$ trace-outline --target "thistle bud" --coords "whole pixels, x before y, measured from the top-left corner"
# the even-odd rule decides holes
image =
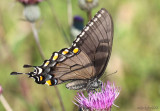
[[[38,18],[39,20],[40,14],[41,16],[40,10],[38,6],[39,5],[26,5],[24,8],[23,13],[27,21],[28,20],[30,22],[35,22]]]
[[[82,10],[89,11],[90,11],[97,6],[98,6],[98,0],[78,0],[79,6]]]
[[[38,4],[40,2],[44,0],[16,0],[25,5],[27,5]]]
[[[24,8],[23,13],[27,21],[31,22],[35,22],[38,18],[39,20],[40,14],[41,16],[40,10],[38,6],[38,3],[44,1],[42,0],[16,0],[18,1],[24,5]]]

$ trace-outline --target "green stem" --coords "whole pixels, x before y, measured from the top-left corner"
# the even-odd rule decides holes
[[[65,39],[68,44],[68,46],[71,42],[68,37],[63,27],[63,26],[59,21],[59,19],[58,19],[54,10],[54,8],[51,1],[50,0],[46,0],[46,1],[51,9],[54,19],[58,29],[61,33],[63,38]]]

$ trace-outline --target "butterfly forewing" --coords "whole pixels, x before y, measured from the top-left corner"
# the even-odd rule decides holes
[[[95,16],[87,25],[78,37],[82,38],[79,40],[83,41],[82,44],[79,44],[77,43],[81,50],[82,50],[88,55],[92,62],[95,68],[96,72],[95,71],[95,76],[96,76],[100,77],[103,73],[107,65],[111,54],[113,38],[113,26],[112,19],[108,12],[104,9],[101,9]]]

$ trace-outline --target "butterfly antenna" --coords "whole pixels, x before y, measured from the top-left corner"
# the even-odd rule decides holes
[[[109,76],[117,73],[118,71],[116,69],[116,71],[110,74],[109,74],[105,76]]]
[[[106,77],[117,73],[118,71],[117,70],[114,72],[106,75],[101,79],[104,80],[105,78]]]

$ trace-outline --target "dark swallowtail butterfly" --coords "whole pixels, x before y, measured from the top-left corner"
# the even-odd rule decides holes
[[[44,61],[44,63],[40,66],[38,66],[24,65],[24,68],[34,67],[34,71],[33,72],[25,73],[12,72],[11,75],[26,74],[35,79],[35,82],[39,84],[47,84],[50,86],[57,85],[65,82],[69,82],[66,84],[66,88],[76,90],[93,90],[101,86],[101,82],[102,81],[98,80],[103,74],[109,61],[111,55],[113,38],[113,24],[112,19],[110,15],[107,11],[106,9],[102,8],[93,18],[84,28],[82,31],[73,42],[72,46],[69,48],[65,48],[61,50],[58,52],[54,52],[50,58],[50,59]]]

